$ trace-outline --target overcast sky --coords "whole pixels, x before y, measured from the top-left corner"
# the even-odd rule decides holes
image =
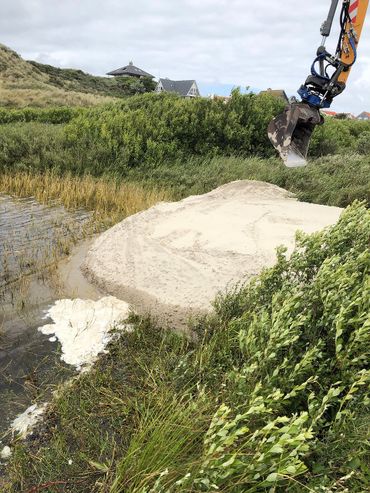
[[[102,75],[133,60],[134,64],[156,76],[178,79],[196,79],[204,96],[210,93],[227,93],[232,86],[249,86],[256,89],[283,88],[292,96],[306,77],[320,40],[319,28],[327,13],[331,0],[314,0],[307,2],[292,0],[54,0],[0,0],[0,42],[14,49],[26,58],[62,67],[80,68],[93,74]],[[337,111],[359,113],[364,110],[370,111],[370,13],[360,45],[359,59],[352,72],[346,92],[337,98],[333,107]],[[336,45],[336,31],[328,46],[332,48]]]

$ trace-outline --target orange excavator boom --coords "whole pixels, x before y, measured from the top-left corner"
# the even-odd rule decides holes
[[[347,80],[350,74],[351,70],[357,59],[357,50],[370,0],[342,0],[340,15],[340,33],[335,55],[330,54],[325,47],[325,40],[330,35],[332,26],[340,0],[332,0],[328,16],[321,27],[322,43],[317,51],[316,57],[311,67],[311,73],[298,91],[302,102],[295,102],[287,106],[283,113],[275,118],[268,126],[268,137],[288,167],[296,167],[305,165],[312,132],[316,126],[324,122],[319,110],[330,107],[334,98],[341,94],[345,89]]]

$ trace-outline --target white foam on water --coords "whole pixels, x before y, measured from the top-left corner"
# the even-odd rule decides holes
[[[62,349],[61,360],[80,369],[84,365],[91,365],[99,353],[103,352],[107,344],[112,338],[111,329],[126,319],[131,311],[128,304],[114,297],[108,296],[97,301],[77,299],[68,299],[58,300],[47,312],[45,318],[50,318],[53,322],[39,328],[39,331],[46,335],[52,335],[60,341]]]
[[[12,454],[12,452],[9,446],[4,446],[0,453],[0,457],[2,460],[6,460],[10,458]]]
[[[36,403],[28,408],[14,420],[11,424],[11,429],[13,433],[17,433],[20,437],[24,438],[31,433],[32,433],[32,429],[43,414],[46,407],[46,404],[39,406]]]

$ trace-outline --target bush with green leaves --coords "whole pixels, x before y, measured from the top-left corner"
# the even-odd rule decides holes
[[[61,124],[70,122],[75,117],[84,112],[83,108],[64,107],[46,108],[34,108],[12,109],[0,108],[0,124],[5,124],[21,122],[36,122],[52,124]]]
[[[290,256],[280,247],[276,265],[264,271],[249,284],[240,286],[216,298],[215,313],[192,323],[197,336],[193,341],[159,328],[147,319],[133,317],[133,331],[123,333],[111,343],[109,354],[104,354],[91,373],[84,373],[56,395],[48,415],[45,432],[38,430],[28,444],[17,444],[8,468],[10,476],[6,492],[26,491],[49,482],[58,482],[74,493],[175,493],[186,492],[261,493],[299,493],[306,491],[321,493],[364,493],[369,488],[370,400],[369,248],[370,213],[363,204],[355,203],[344,212],[336,225],[310,235],[298,234],[296,248]]]
[[[212,351],[204,360],[200,385],[207,385],[207,372],[213,373],[213,383],[218,389],[220,403],[203,438],[203,454],[189,468],[185,475],[170,486],[166,483],[166,470],[154,486],[141,492],[216,491],[239,493],[273,491],[366,491],[366,469],[370,463],[365,444],[351,442],[352,424],[367,418],[369,423],[370,343],[369,253],[368,244],[370,236],[370,212],[357,203],[343,214],[337,225],[312,235],[298,234],[296,248],[289,260],[283,248],[279,250],[277,264],[240,291],[218,300],[216,305],[219,318],[210,340]],[[187,355],[179,364],[182,372],[194,368],[194,355]]]
[[[231,100],[226,104],[222,101],[214,101],[202,98],[188,99],[171,94],[148,94],[132,98],[107,107],[89,111],[72,120],[66,128],[66,134],[69,144],[83,146],[87,149],[99,143],[104,152],[100,157],[106,169],[121,169],[138,166],[144,163],[155,166],[176,159],[186,159],[190,156],[226,154],[245,155],[257,154],[262,155],[273,155],[273,149],[269,144],[266,130],[268,123],[282,109],[283,104],[280,100],[267,95],[259,96],[252,94],[241,95],[238,91],[234,91]]]
[[[357,151],[361,154],[366,155],[370,155],[370,129],[369,131],[365,131],[360,134],[358,139],[357,142]]]
[[[370,132],[370,122],[366,121],[348,120],[326,117],[323,125],[317,126],[313,134],[309,150],[309,155],[312,156],[317,157],[336,154],[345,154],[349,152],[355,152],[359,150],[358,145],[358,141],[365,132]]]

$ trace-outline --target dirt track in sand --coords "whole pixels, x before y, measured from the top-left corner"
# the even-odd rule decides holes
[[[336,222],[341,212],[339,208],[299,202],[285,190],[270,184],[254,181],[237,181],[223,186],[205,195],[194,196],[175,203],[162,203],[126,219],[98,237],[87,253],[83,269],[88,278],[105,291],[133,304],[140,311],[165,312],[172,318],[181,314],[208,310],[217,292],[236,282],[247,280],[275,262],[275,250],[278,245],[286,245],[290,252],[293,248],[296,229],[311,233]]]

